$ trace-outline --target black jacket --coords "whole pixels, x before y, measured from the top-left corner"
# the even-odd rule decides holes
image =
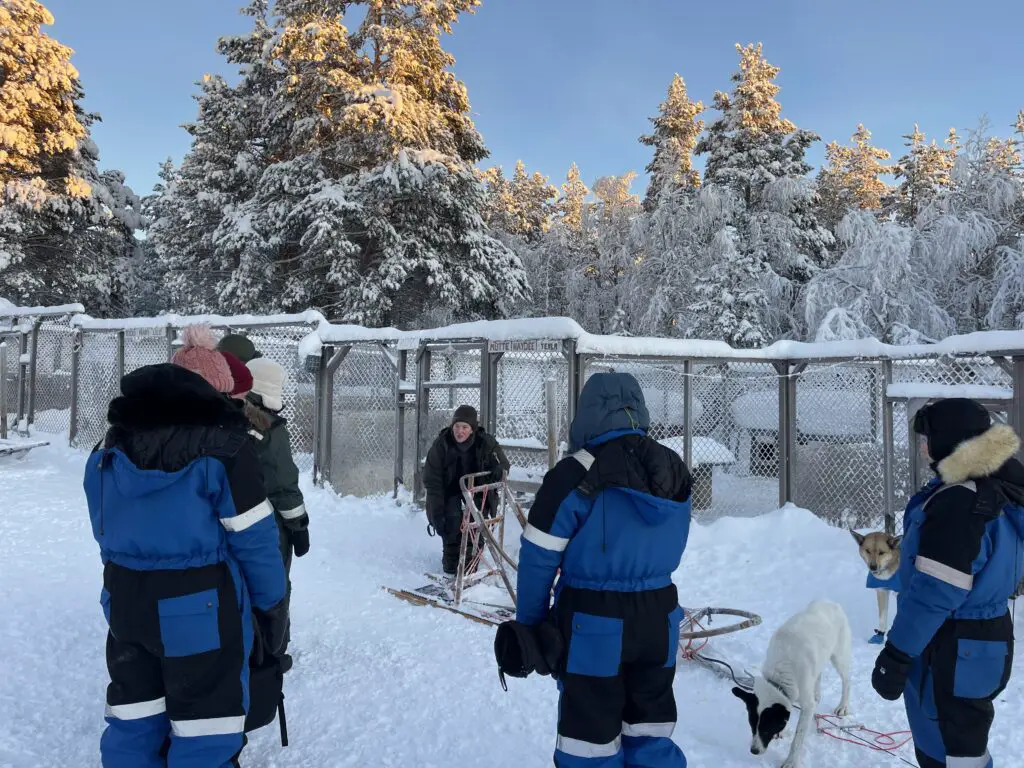
[[[476,483],[498,482],[511,465],[495,438],[487,433],[482,427],[478,427],[473,437],[473,445],[465,452],[459,451],[450,427],[439,433],[427,455],[424,470],[424,484],[426,492],[426,511],[430,520],[442,511],[448,498],[460,495],[458,484],[461,463],[462,474],[487,471],[491,476]],[[488,493],[487,504],[492,511],[497,507],[498,493]]]

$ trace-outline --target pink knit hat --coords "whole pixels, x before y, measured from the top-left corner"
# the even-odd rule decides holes
[[[182,345],[173,355],[172,362],[201,376],[212,386],[220,392],[229,394],[234,388],[234,382],[229,366],[223,355],[216,350],[216,341],[207,325],[189,325],[182,330]]]

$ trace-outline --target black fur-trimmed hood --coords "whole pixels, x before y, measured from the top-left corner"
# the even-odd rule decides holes
[[[166,363],[143,367],[123,377],[121,384],[121,395],[111,402],[108,411],[108,420],[112,427],[119,430],[153,430],[169,427],[192,426],[244,427],[246,422],[241,405],[218,392],[200,376],[180,366]]]
[[[200,376],[174,364],[160,364],[141,368],[124,377],[121,383],[122,395],[111,402],[108,412],[108,419],[111,425],[104,442],[105,448],[119,448],[138,469],[175,472],[203,456],[221,453],[232,454],[246,439],[247,422],[240,401],[230,399],[217,391]]]

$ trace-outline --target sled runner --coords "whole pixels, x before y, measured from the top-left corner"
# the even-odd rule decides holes
[[[454,577],[426,573],[429,583],[412,589],[385,588],[388,592],[401,599],[416,605],[427,605],[447,610],[478,622],[495,626],[515,616],[515,589],[508,570],[516,571],[516,562],[504,549],[505,515],[511,509],[521,523],[526,519],[508,486],[507,475],[499,482],[476,485],[475,480],[490,473],[484,472],[462,476],[459,481],[464,501],[459,562]],[[510,605],[476,601],[466,595],[466,591],[483,584],[497,585],[507,593]],[[485,517],[486,499],[490,493],[500,493],[498,511],[493,516]]]

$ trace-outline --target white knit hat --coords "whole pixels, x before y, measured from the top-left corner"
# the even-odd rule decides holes
[[[282,366],[267,358],[256,358],[246,364],[253,377],[253,385],[250,393],[259,395],[265,408],[274,412],[283,410],[283,387],[286,375]]]

